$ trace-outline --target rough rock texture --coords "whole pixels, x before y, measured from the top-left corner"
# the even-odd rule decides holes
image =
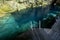
[[[60,17],[52,27],[52,29],[50,33],[51,38],[54,40],[60,40]]]
[[[43,29],[36,29],[38,28],[31,30],[24,33],[23,34],[16,37],[15,40],[52,40],[50,36],[48,35],[47,34]]]

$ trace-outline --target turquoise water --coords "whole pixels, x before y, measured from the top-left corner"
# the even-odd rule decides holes
[[[9,15],[8,18],[6,17],[2,19],[0,18],[0,20],[5,20],[0,22],[0,38],[1,38],[1,40],[7,39],[7,38],[14,37],[14,35],[17,35],[19,33],[27,31],[31,29],[31,22],[32,22],[33,27],[38,27],[38,21],[43,19],[43,17],[48,17],[44,15],[51,14],[52,13],[53,16],[55,13],[58,14],[58,13],[56,13],[57,11],[60,12],[60,9],[58,7],[52,8],[52,10],[47,10],[47,9],[50,9],[46,7],[47,8],[37,7],[37,8],[27,8],[27,9],[24,9],[20,11],[15,11],[16,12],[10,13],[10,15],[8,14]],[[48,11],[46,12],[46,11]],[[45,14],[46,13],[46,14]]]

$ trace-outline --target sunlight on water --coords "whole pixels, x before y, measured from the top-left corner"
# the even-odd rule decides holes
[[[58,10],[56,10],[58,8],[50,10],[51,7],[50,7],[50,1],[47,0],[38,0],[36,3],[34,0],[30,0],[29,1],[27,0],[27,1],[23,1],[23,0],[19,1],[19,2],[17,2],[14,0],[14,1],[5,1],[4,3],[1,3],[1,5],[0,5],[0,38],[2,38],[4,36],[4,39],[6,37],[7,38],[7,37],[11,37],[14,36],[15,34],[22,33],[27,31],[32,30],[32,33],[34,31],[34,33],[35,34],[34,37],[37,36],[38,39],[41,39],[39,38],[39,35],[38,35],[39,33],[36,30],[33,29],[38,28],[40,29],[41,27],[40,26],[41,26],[41,22],[43,20],[44,21],[48,19],[50,23],[50,20],[51,18],[50,15],[51,15],[53,16],[56,17],[56,14],[58,14],[59,13]],[[53,11],[57,11],[57,13]],[[45,24],[49,24],[47,22]],[[50,18],[48,18],[49,16]],[[56,14],[55,13],[56,13]],[[53,18],[52,18],[53,19]],[[45,26],[44,27],[45,27]],[[40,30],[39,31],[40,31]]]

